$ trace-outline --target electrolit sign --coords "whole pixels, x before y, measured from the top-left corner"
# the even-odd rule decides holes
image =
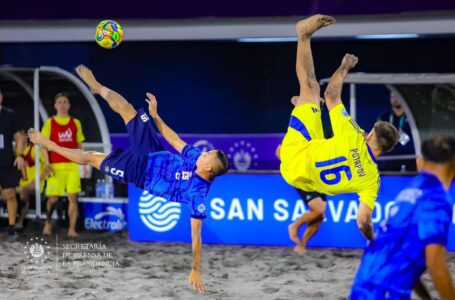
[[[78,201],[83,204],[83,216],[85,229],[92,230],[119,231],[127,228],[127,219],[126,215],[127,209],[127,199],[111,199],[89,198],[82,198]]]
[[[229,244],[266,245],[289,246],[293,243],[289,240],[287,226],[308,210],[305,204],[296,190],[287,184],[280,175],[252,175],[228,174],[216,179],[211,188],[207,202],[207,218],[203,223],[202,231],[204,243]],[[308,246],[319,247],[337,247],[358,248],[365,247],[366,241],[358,229],[356,219],[358,208],[358,197],[355,193],[328,197],[326,217],[320,229],[310,242]],[[140,241],[174,241],[191,242],[190,219],[188,204],[181,204],[181,210],[180,217],[174,227],[165,232],[153,230],[145,225],[141,218],[139,211],[140,198],[143,191],[130,185],[129,192],[130,201],[129,206],[130,239]],[[382,220],[386,219],[395,198],[402,189],[408,185],[412,177],[389,176],[381,178],[381,189],[375,207],[373,215],[373,222],[376,228]],[[449,245],[449,249],[455,250],[455,215],[452,220]],[[302,235],[304,226],[300,231]]]

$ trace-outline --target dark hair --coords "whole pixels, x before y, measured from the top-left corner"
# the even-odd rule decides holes
[[[219,150],[216,151],[217,155],[216,157],[219,162],[220,162],[221,168],[218,170],[214,172],[214,177],[223,175],[224,174],[228,171],[229,167],[229,161],[227,156],[223,151]]]
[[[54,98],[54,105],[56,101],[56,100],[61,97],[65,97],[69,100],[68,94],[63,92],[59,92],[61,93],[56,94]]]
[[[376,141],[378,148],[383,152],[381,153],[387,152],[392,150],[399,140],[399,132],[391,123],[383,121],[379,121],[375,123],[373,130],[376,136]]]
[[[451,136],[440,134],[436,134],[431,137],[423,142],[421,146],[421,152],[425,160],[430,161],[436,163],[447,163],[455,160],[455,138]]]

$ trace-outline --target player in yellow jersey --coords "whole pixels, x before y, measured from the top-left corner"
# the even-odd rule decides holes
[[[291,116],[288,130],[283,140],[280,152],[281,165],[280,170],[283,177],[291,185],[304,191],[331,195],[354,192],[359,194],[360,202],[357,219],[358,228],[369,241],[373,238],[373,231],[371,218],[372,212],[379,188],[379,174],[376,163],[376,158],[383,153],[391,150],[397,142],[399,137],[398,131],[388,122],[377,122],[369,134],[365,133],[348,114],[341,101],[341,93],[343,81],[349,70],[357,64],[357,57],[350,54],[345,55],[340,66],[333,75],[324,94],[326,104],[328,108],[334,136],[329,139],[324,139],[321,117],[320,104],[320,88],[316,79],[311,51],[310,38],[316,30],[334,23],[335,19],[329,16],[315,15],[297,23],[298,40],[296,68],[300,86],[300,93]],[[290,236],[299,245],[300,241],[297,236],[298,226],[290,226]],[[295,224],[302,225],[298,220]]]

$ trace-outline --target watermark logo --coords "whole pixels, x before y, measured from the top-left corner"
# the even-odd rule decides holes
[[[165,199],[161,197],[156,197],[152,195],[149,192],[145,191],[141,194],[139,201],[139,211],[140,217],[143,223],[151,230],[157,232],[165,232],[171,230],[177,223],[180,218],[181,210],[181,204],[176,202],[170,202]]]
[[[116,258],[113,251],[109,250],[109,248],[102,242],[96,242],[94,243],[62,243],[62,249],[61,256],[62,262],[61,266],[64,268],[87,268],[89,269],[95,267],[120,267],[120,262]],[[81,271],[82,269],[77,270]]]
[[[235,167],[238,171],[246,171],[252,166],[257,166],[258,155],[256,152],[256,148],[249,142],[243,140],[234,143],[229,149],[228,158],[232,160]]]
[[[111,206],[107,206],[105,211],[100,212],[92,218],[85,218],[85,229],[102,230],[116,231],[123,230],[126,226],[127,222],[125,220],[125,215],[121,208],[116,208]]]
[[[47,242],[42,238],[35,237],[27,241],[24,247],[24,254],[27,260],[31,264],[23,265],[22,268],[21,273],[25,275],[48,274],[51,272],[52,267],[45,262],[48,260],[50,253],[50,247]]]
[[[42,238],[34,237],[36,238],[31,238],[26,244],[24,247],[24,253],[26,257],[30,262],[35,263],[43,263],[48,258],[49,254],[49,247],[46,241]]]

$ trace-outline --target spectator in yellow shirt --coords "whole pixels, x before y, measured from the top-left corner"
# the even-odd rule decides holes
[[[77,164],[54,152],[49,152],[43,148],[43,154],[45,167],[51,174],[47,182],[46,191],[48,198],[46,209],[47,219],[43,231],[44,235],[52,235],[52,226],[51,217],[54,205],[58,201],[59,197],[67,195],[69,203],[68,211],[69,219],[68,237],[77,237],[76,224],[78,214],[77,195],[81,190],[81,185],[80,176]],[[58,93],[54,99],[54,104],[57,114],[46,121],[42,129],[42,134],[60,146],[72,149],[82,149],[82,143],[85,139],[80,121],[69,115],[70,101],[67,95],[63,93]]]

